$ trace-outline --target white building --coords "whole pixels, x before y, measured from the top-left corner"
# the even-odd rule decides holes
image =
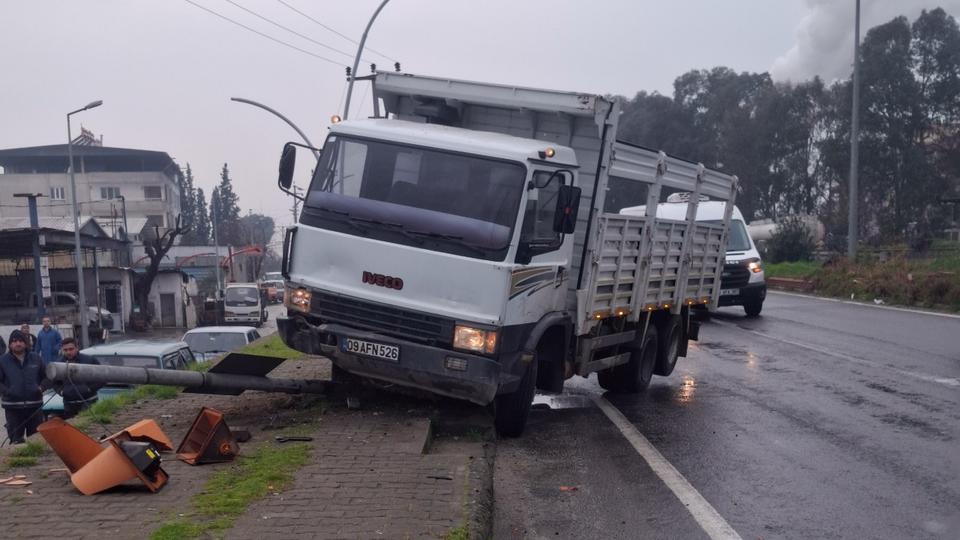
[[[138,241],[141,230],[147,225],[172,226],[181,209],[176,163],[165,152],[98,146],[86,131],[77,140],[73,147],[80,215],[94,217],[108,233],[118,239],[126,222],[132,241]],[[26,200],[13,198],[14,193],[39,193],[44,196],[38,200],[39,217],[70,217],[72,196],[68,171],[68,150],[66,144],[0,150],[0,202],[24,201],[20,204],[6,204],[0,207],[0,218],[28,217]]]

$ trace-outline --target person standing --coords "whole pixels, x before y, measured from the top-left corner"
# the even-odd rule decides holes
[[[45,364],[56,360],[60,353],[62,337],[59,331],[55,328],[51,326],[51,318],[46,316],[42,320],[42,328],[38,333],[36,340],[37,348],[36,350]]]
[[[20,328],[20,332],[21,332],[26,336],[27,342],[27,350],[32,352],[36,352],[36,336],[30,333],[30,327],[28,323],[23,323]]]
[[[102,385],[68,381],[64,383],[57,383],[61,386],[59,392],[63,398],[64,410],[63,419],[69,419],[76,415],[85,408],[98,401],[97,392]],[[61,362],[94,365],[101,365],[95,357],[80,353],[76,340],[68,337],[62,340],[60,356],[54,361]]]
[[[5,413],[8,440],[15,444],[24,442],[26,436],[32,435],[43,420],[42,413],[42,396],[46,383],[43,363],[38,354],[26,350],[28,337],[19,330],[14,330],[8,340],[8,351],[0,357],[0,403]]]

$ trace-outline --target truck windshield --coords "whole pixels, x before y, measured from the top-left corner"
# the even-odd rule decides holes
[[[259,290],[255,287],[227,287],[224,298],[225,305],[232,306],[256,306],[259,301]]]
[[[508,248],[517,217],[526,171],[524,166],[517,163],[380,141],[331,135],[324,146],[324,152],[316,170],[300,221],[304,224],[433,250],[492,260],[502,260]]]

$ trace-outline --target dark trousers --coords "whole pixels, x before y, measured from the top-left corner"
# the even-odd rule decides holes
[[[83,410],[90,406],[98,401],[97,395],[95,395],[85,401],[64,401],[64,410],[63,419],[73,418]]]
[[[44,420],[42,411],[39,410],[40,406],[33,408],[4,408],[6,419],[7,436],[11,442],[22,442],[26,436],[30,436],[37,432],[37,428]]]

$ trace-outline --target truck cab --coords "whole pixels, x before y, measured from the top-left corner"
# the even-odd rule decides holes
[[[573,247],[572,235],[563,233],[564,223],[576,218],[577,160],[573,150],[547,142],[451,127],[394,120],[358,120],[334,125],[325,143],[293,239],[297,246],[285,264],[288,274],[285,301],[294,319],[280,319],[281,335],[290,335],[295,348],[331,355],[338,368],[357,374],[487,405],[499,393],[517,387],[524,372],[520,359],[527,334],[545,312],[562,310],[565,300],[564,282]],[[285,327],[295,319],[312,332],[291,334]]]
[[[265,318],[265,308],[260,290],[256,283],[230,283],[225,286],[224,299],[224,322],[228,324],[245,324],[260,327]]]

